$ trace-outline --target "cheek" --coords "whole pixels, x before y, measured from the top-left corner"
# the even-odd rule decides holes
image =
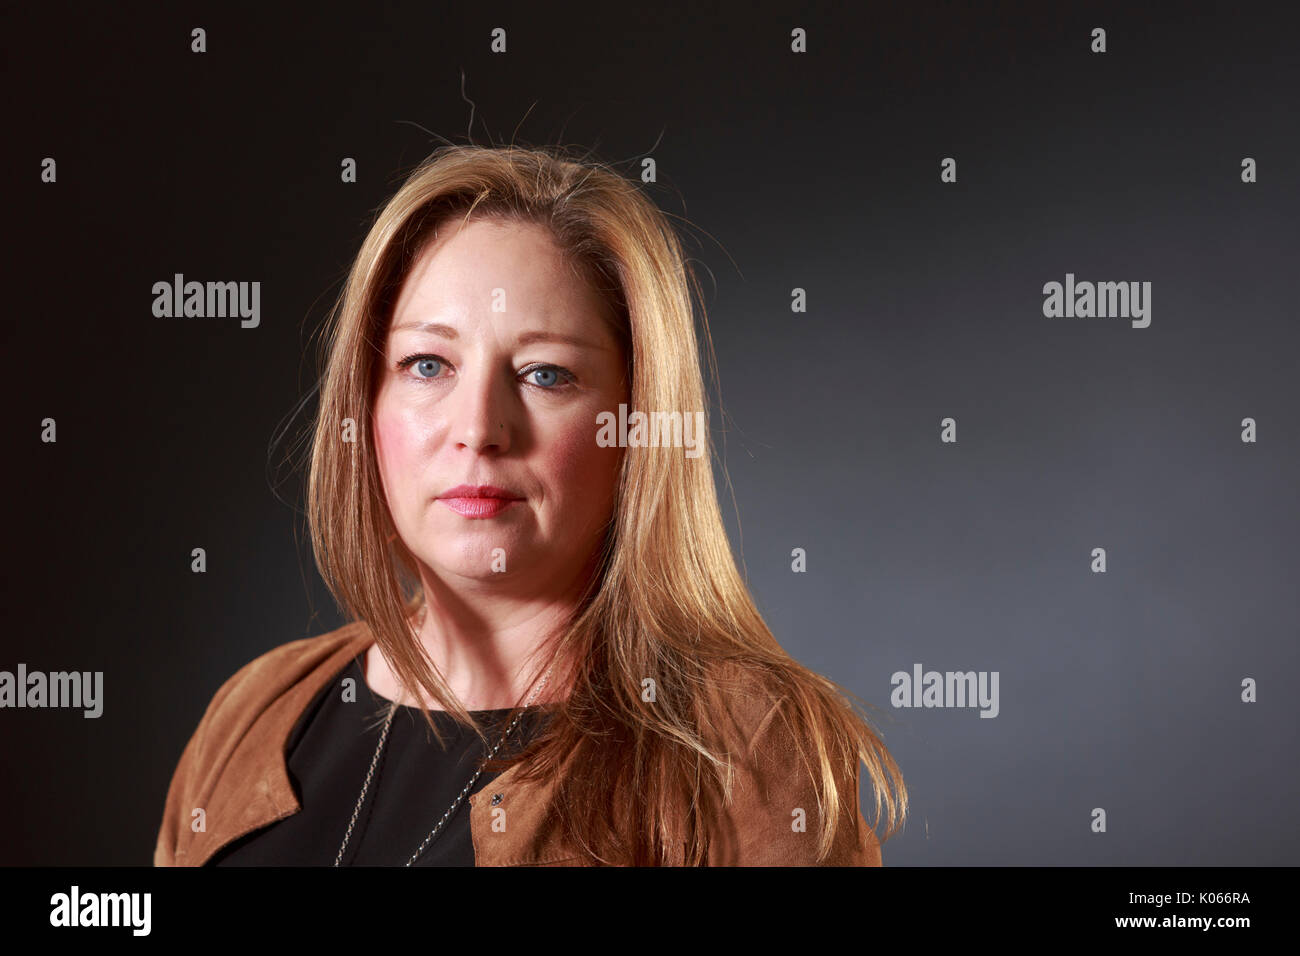
[[[419,456],[424,439],[423,435],[401,411],[390,405],[381,403],[376,409],[373,420],[375,450],[377,464],[386,494],[401,493],[406,483],[404,479],[414,474],[413,463]],[[392,502],[396,506],[401,502]]]
[[[552,433],[542,445],[539,456],[553,495],[580,507],[584,501],[588,507],[602,506],[604,497],[616,482],[623,449],[616,447],[601,447],[596,440],[597,431],[594,414]]]

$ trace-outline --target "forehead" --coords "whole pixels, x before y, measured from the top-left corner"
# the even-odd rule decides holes
[[[546,229],[535,223],[456,219],[443,223],[436,236],[421,249],[403,282],[394,307],[392,332],[431,321],[452,325],[490,315],[497,321],[526,323],[531,326],[580,328],[599,321],[603,326],[607,308],[605,301],[572,264]]]

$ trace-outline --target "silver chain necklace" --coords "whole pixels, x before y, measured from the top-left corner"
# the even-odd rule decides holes
[[[452,816],[483,771],[484,767],[494,756],[524,715],[522,709],[497,743],[482,761],[474,774],[445,813],[404,865],[412,866],[439,833],[447,821]],[[399,706],[395,701],[390,703],[383,730],[353,813],[334,863],[336,867],[340,866],[373,776],[386,742],[393,718]],[[525,711],[545,685],[554,666],[553,661],[542,680],[529,696],[524,705]]]

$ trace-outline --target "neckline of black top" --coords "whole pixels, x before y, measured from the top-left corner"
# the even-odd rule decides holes
[[[361,682],[376,704],[386,707],[393,705],[393,701],[371,688],[365,678],[364,651],[351,662],[361,674]],[[498,708],[500,709],[476,710],[467,711],[471,716],[477,718],[482,716],[497,717],[513,713],[516,708]],[[448,711],[440,709],[430,709],[430,714],[435,718],[452,719],[452,714]],[[540,711],[551,705],[543,704],[534,704],[519,709],[527,713]],[[414,705],[396,704],[399,711],[419,712],[422,708]]]

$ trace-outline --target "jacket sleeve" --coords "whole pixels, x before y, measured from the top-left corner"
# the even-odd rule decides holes
[[[859,801],[860,764],[855,769],[849,790],[851,803],[841,807],[840,818],[828,856],[817,860],[821,821],[814,782],[810,747],[800,748],[783,710],[789,703],[782,697],[765,714],[739,759],[733,759],[733,790],[721,841],[710,850],[710,865],[769,866],[881,866],[879,839],[862,816]]]

